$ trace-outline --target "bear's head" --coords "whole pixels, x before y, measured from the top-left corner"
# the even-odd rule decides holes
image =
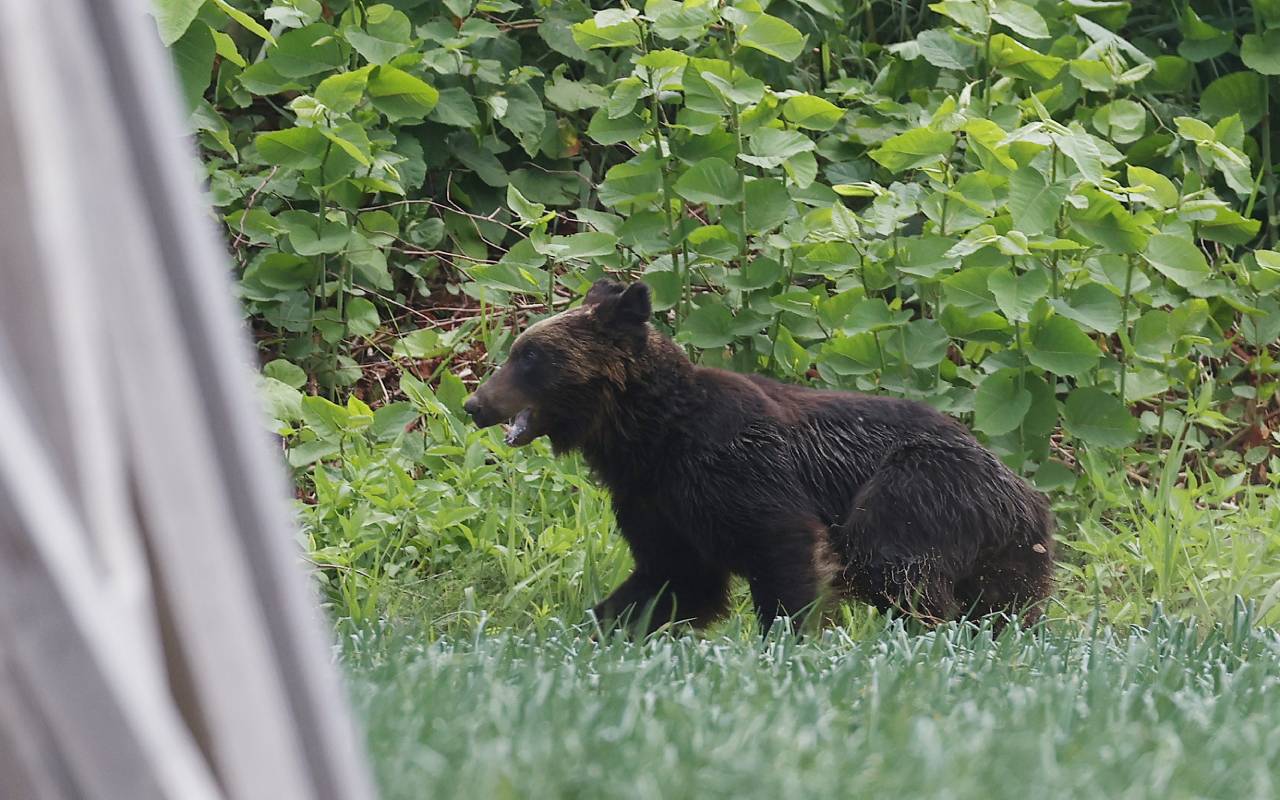
[[[603,279],[592,285],[582,305],[537,322],[516,339],[504,364],[485,380],[463,406],[480,428],[510,422],[505,441],[512,446],[521,446],[545,434],[558,451],[574,448],[602,424],[613,408],[612,400],[624,387],[636,364],[650,344],[652,304],[648,287],[639,281],[629,286]]]

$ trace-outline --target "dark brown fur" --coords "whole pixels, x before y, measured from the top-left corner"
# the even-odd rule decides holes
[[[519,443],[546,434],[557,452],[578,450],[611,492],[618,524],[635,558],[635,572],[594,610],[602,621],[647,608],[648,630],[677,617],[704,625],[725,614],[731,574],[747,577],[757,612],[766,629],[776,616],[804,614],[828,591],[933,621],[1005,611],[1034,619],[1051,586],[1053,521],[1046,501],[957,423],[923,404],[895,398],[811,389],[692,364],[677,346],[651,326],[648,289],[602,281],[594,285],[583,306],[532,327],[514,343],[509,360],[468,400],[467,409],[481,426],[511,420],[524,410],[529,424]]]

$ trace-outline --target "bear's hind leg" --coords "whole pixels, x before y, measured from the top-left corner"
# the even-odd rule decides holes
[[[821,605],[838,565],[829,545],[826,527],[815,519],[805,518],[801,520],[762,528],[761,533],[754,541],[755,545],[747,576],[755,610],[763,633],[767,634],[778,617],[788,617],[797,631],[802,630]]]

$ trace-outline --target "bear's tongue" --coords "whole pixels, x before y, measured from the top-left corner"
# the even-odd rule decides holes
[[[528,444],[535,436],[531,426],[533,412],[532,408],[527,407],[518,413],[508,427],[505,440],[509,446],[518,447]]]

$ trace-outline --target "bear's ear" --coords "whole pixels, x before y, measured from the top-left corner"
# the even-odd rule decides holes
[[[607,278],[603,278],[596,281],[589,290],[584,299],[584,305],[597,305],[608,298],[615,297],[623,293],[625,287],[620,283]]]
[[[649,287],[639,280],[617,294],[613,294],[597,303],[595,313],[598,318],[607,323],[620,326],[644,326],[653,314]]]

